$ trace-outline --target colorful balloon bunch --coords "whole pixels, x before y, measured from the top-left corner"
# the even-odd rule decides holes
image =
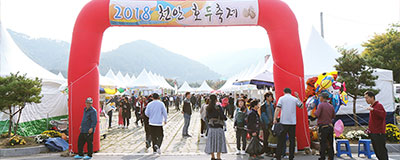
[[[330,102],[334,107],[336,113],[342,105],[347,105],[348,101],[348,96],[346,92],[345,82],[341,83],[336,81],[338,74],[337,70],[332,72],[325,72],[321,74],[316,77],[309,78],[306,83],[307,85],[306,94],[306,98],[304,101],[306,102],[306,106],[308,111],[313,118],[315,118],[314,114],[316,110],[319,103],[319,94],[325,92],[329,94],[330,96]]]

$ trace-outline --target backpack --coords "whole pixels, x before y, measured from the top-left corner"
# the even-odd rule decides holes
[[[244,127],[245,125],[246,113],[244,113],[240,111],[239,111],[236,116],[236,122],[238,127]]]

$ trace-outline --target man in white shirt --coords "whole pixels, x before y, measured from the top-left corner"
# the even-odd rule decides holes
[[[154,100],[148,104],[145,111],[145,115],[150,118],[149,119],[149,123],[151,138],[152,138],[153,148],[154,153],[156,153],[161,154],[161,150],[160,150],[163,139],[163,123],[164,121],[164,126],[167,122],[167,112],[164,103],[160,101],[160,96],[156,93],[155,92],[152,96]]]
[[[282,124],[284,129],[282,133],[278,136],[278,141],[276,157],[279,160],[281,159],[281,155],[284,149],[283,147],[286,142],[286,135],[289,134],[289,143],[290,141],[289,150],[289,160],[295,159],[294,158],[295,140],[296,118],[296,107],[303,108],[303,104],[299,98],[298,94],[299,93],[295,92],[296,97],[292,96],[291,93],[291,89],[285,87],[284,91],[285,95],[279,98],[276,110],[275,109],[274,120],[274,124],[278,123],[277,122],[277,116],[280,112],[281,114],[280,119],[280,123]]]

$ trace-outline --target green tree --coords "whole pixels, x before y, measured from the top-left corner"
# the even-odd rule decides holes
[[[17,135],[17,131],[22,111],[25,107],[25,104],[30,103],[41,103],[41,98],[40,94],[42,85],[41,80],[37,78],[33,79],[26,78],[26,74],[22,75],[18,73],[4,77],[0,77],[0,110],[5,113],[9,115],[9,127],[8,136],[10,137],[13,128],[14,130],[14,135]],[[13,124],[13,119],[18,113],[18,118],[15,124]]]
[[[173,87],[176,85],[174,84],[178,84],[176,80],[177,79],[172,79],[166,78],[167,83]]]
[[[189,86],[193,88],[198,88],[202,85],[198,82],[191,82],[193,83],[189,83]]]
[[[364,96],[365,91],[370,90],[376,93],[380,91],[371,88],[376,85],[374,81],[379,77],[372,75],[373,69],[367,66],[366,60],[360,55],[358,53],[357,49],[350,49],[338,48],[338,51],[343,55],[336,59],[339,65],[335,65],[336,70],[339,72],[338,81],[345,82],[346,84],[347,92],[350,97],[354,99],[353,102],[353,115],[355,122],[356,126],[359,126],[356,113],[356,99]]]
[[[386,33],[379,34],[375,34],[372,39],[368,40],[369,41],[361,45],[366,48],[361,55],[366,59],[368,63],[371,67],[376,68],[388,69],[393,71],[394,79],[396,82],[400,83],[400,23],[396,24],[393,24],[388,28]]]
[[[212,89],[217,90],[219,89],[225,84],[226,80],[215,80],[217,81],[211,80],[206,80],[206,81]]]

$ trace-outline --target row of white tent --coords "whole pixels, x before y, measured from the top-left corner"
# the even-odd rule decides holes
[[[190,87],[188,83],[185,81],[181,87],[179,88],[178,92],[182,93],[185,92],[190,92],[205,93],[209,93],[213,91],[215,90],[213,89],[208,85],[206,81],[203,81],[200,87],[198,88],[194,88]]]
[[[124,77],[123,75],[119,70],[117,74],[115,74],[110,68],[109,70],[105,76],[100,75],[100,86],[104,87],[115,88],[147,88],[156,89],[160,88],[167,89],[175,89],[170,85],[168,83],[164,77],[158,74],[153,74],[151,71],[147,72],[144,68],[137,78],[134,75],[130,76],[127,72]]]
[[[319,34],[317,30],[312,26],[308,33],[300,32],[300,41],[302,50],[305,76],[306,77],[314,76],[324,72],[334,71],[334,65],[337,64],[336,60],[341,55],[325,41]],[[255,90],[257,89],[255,85],[243,84],[245,85],[234,85],[233,83],[249,81],[249,80],[254,79],[262,80],[267,81],[273,80],[273,66],[274,64],[272,56],[266,62],[262,61],[255,65],[251,65],[251,67],[246,69],[239,73],[227,79],[227,83],[219,90],[226,91],[251,90]]]

